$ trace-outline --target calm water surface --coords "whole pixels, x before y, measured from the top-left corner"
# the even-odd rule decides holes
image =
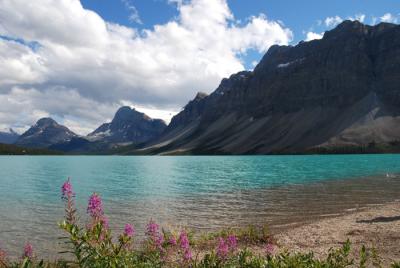
[[[56,224],[62,218],[63,205],[60,199],[60,185],[70,176],[76,193],[81,220],[85,222],[85,208],[88,197],[94,191],[100,193],[104,200],[105,210],[110,219],[111,227],[118,233],[126,222],[134,223],[140,231],[148,219],[152,218],[165,225],[181,225],[203,230],[210,230],[232,225],[236,226],[267,223],[274,228],[278,229],[289,224],[303,222],[308,219],[339,213],[356,208],[400,199],[400,155],[327,155],[323,156],[186,156],[177,157],[139,156],[125,157],[117,156],[0,156],[0,247],[6,248],[12,255],[18,255],[23,244],[28,240],[34,245],[41,256],[50,256],[60,249],[55,238],[61,234]]]

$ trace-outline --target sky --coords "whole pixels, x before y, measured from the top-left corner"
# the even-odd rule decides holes
[[[271,45],[295,45],[302,40],[308,41],[322,38],[325,31],[330,30],[345,19],[356,20],[372,25],[382,22],[400,23],[400,0],[342,0],[328,1],[306,0],[302,1],[276,0],[39,0],[32,1],[19,0],[0,0],[0,129],[12,128],[21,133],[43,117],[51,117],[79,134],[85,135],[103,123],[110,121],[118,108],[123,105],[128,105],[153,117],[167,121],[200,91],[210,93],[215,89],[223,78],[242,70],[252,70]]]

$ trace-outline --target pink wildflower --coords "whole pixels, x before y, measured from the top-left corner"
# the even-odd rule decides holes
[[[70,178],[68,178],[68,180],[64,182],[64,183],[61,188],[62,198],[62,199],[67,200],[73,196],[74,195],[72,187],[72,184],[70,182]]]
[[[227,243],[229,247],[229,248],[231,251],[235,251],[237,248],[237,239],[235,235],[229,235],[227,239]]]
[[[183,230],[180,234],[179,239],[179,246],[183,253],[183,261],[186,262],[190,261],[192,258],[192,253],[190,248],[190,244],[187,233],[184,231]]]
[[[104,214],[102,202],[101,198],[97,193],[93,193],[90,197],[89,199],[87,211],[93,218],[97,218],[103,215]]]
[[[217,250],[217,256],[222,259],[225,259],[227,256],[229,251],[229,247],[228,245],[223,238],[219,238],[219,242]]]
[[[150,238],[155,247],[159,249],[160,251],[164,251],[162,244],[164,243],[164,239],[163,235],[159,232],[159,225],[157,224],[152,220],[150,220],[150,221],[147,225],[146,235]]]
[[[146,234],[149,236],[153,236],[159,232],[159,225],[157,224],[152,220],[150,220],[150,221],[147,225],[147,226],[146,230],[147,228]]]
[[[33,258],[33,246],[28,242],[27,242],[24,247],[23,258],[29,258],[29,259]]]
[[[173,246],[176,246],[177,245],[177,241],[174,235],[172,235],[169,239],[169,244]]]
[[[190,249],[188,249],[184,251],[184,255],[183,258],[184,256],[184,261],[189,262],[191,259],[192,261],[192,253]]]
[[[126,224],[124,230],[124,235],[128,237],[133,237],[135,233],[135,231],[134,226],[130,224]]]
[[[109,227],[109,220],[106,216],[102,215],[100,219],[100,223],[102,224],[103,229],[108,229]]]
[[[265,247],[265,251],[268,256],[272,255],[274,251],[274,245],[270,243],[267,243]]]
[[[189,248],[190,245],[187,233],[184,231],[183,230],[180,234],[179,240],[179,244],[181,248],[181,249],[185,249]]]

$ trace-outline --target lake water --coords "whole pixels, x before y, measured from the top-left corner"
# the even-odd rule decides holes
[[[110,219],[110,225],[117,232],[123,228],[124,223],[133,223],[140,231],[151,217],[165,226],[184,226],[201,230],[212,230],[228,226],[242,226],[250,224],[268,224],[275,230],[315,218],[348,211],[353,209],[400,199],[400,155],[324,155],[320,156],[116,156],[0,156],[0,247],[5,248],[11,255],[18,256],[25,241],[29,240],[35,247],[40,256],[51,256],[60,249],[56,238],[62,234],[56,223],[63,217],[63,204],[60,198],[60,187],[67,177],[71,178],[76,195],[81,221],[85,222],[86,202],[91,192],[97,192],[103,197],[105,210]]]

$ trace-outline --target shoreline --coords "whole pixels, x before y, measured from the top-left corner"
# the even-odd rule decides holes
[[[318,219],[311,223],[307,223],[291,228],[290,227],[273,234],[278,244],[279,251],[287,250],[306,253],[312,250],[317,258],[324,258],[330,248],[336,248],[341,247],[345,241],[349,238],[356,253],[359,252],[363,245],[369,248],[375,248],[382,260],[383,267],[389,267],[391,262],[400,260],[400,200],[379,205],[375,205],[368,208],[363,208],[356,211],[348,212],[343,215],[330,217],[323,219]],[[358,258],[357,254],[353,257]]]
[[[270,232],[272,240],[275,246],[274,254],[278,254],[286,251],[290,253],[308,253],[313,252],[314,256],[319,259],[325,259],[328,255],[330,248],[341,248],[348,238],[351,243],[351,256],[358,264],[360,251],[363,245],[368,249],[375,249],[381,260],[382,267],[389,267],[393,262],[400,261],[400,199],[393,201],[382,204],[377,204],[351,210],[347,210],[340,214],[334,214],[326,215],[322,217],[312,218],[305,222],[299,222],[282,226],[278,229],[274,229]],[[264,245],[258,245],[254,244],[249,247],[256,253],[264,254]],[[46,260],[53,261],[58,260],[60,256],[52,256]]]

